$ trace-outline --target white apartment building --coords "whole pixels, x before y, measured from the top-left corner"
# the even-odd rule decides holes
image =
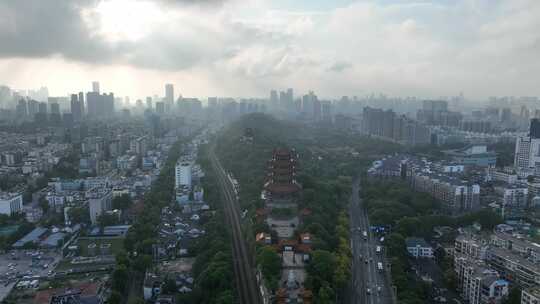
[[[523,289],[522,291],[521,300],[520,304],[540,304],[540,287],[531,287],[533,288]]]
[[[473,238],[467,235],[460,235],[456,237],[454,244],[454,252],[470,258],[482,260],[486,258],[486,253],[488,249],[488,245],[481,241]]]
[[[507,296],[509,292],[509,282],[499,277],[499,274],[494,270],[487,267],[484,262],[457,254],[454,259],[454,269],[458,278],[458,287],[463,298],[471,304],[486,304],[499,302],[502,298]]]
[[[111,210],[112,204],[113,193],[110,189],[106,188],[95,188],[90,190],[86,192],[86,197],[88,200],[89,209],[91,222],[93,225],[97,224],[97,218],[101,215],[106,211]]]
[[[515,153],[514,164],[518,173],[521,177],[526,177],[527,175],[532,173],[536,175],[540,174],[540,138],[533,138],[527,135],[528,136],[523,136],[517,137],[515,149]]]
[[[412,237],[406,239],[406,244],[407,250],[411,256],[415,257],[416,258],[433,258],[433,249],[424,239],[420,238],[412,238]]]
[[[487,257],[487,261],[489,265],[504,277],[511,278],[512,282],[524,287],[531,287],[536,285],[540,285],[540,265],[536,264],[519,253],[517,251],[491,246]]]
[[[180,187],[181,186],[188,186],[190,189],[192,185],[192,164],[189,162],[180,162],[176,164],[175,171],[175,184],[176,188]]]
[[[0,214],[3,214],[11,216],[11,215],[22,212],[23,206],[22,194],[20,193],[9,193],[3,192],[5,193],[0,193]]]
[[[526,207],[528,199],[528,186],[522,186],[522,187],[514,185],[515,186],[508,187],[503,190],[503,202],[504,206],[517,207]]]

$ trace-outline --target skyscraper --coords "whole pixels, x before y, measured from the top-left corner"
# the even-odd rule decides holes
[[[535,139],[539,139],[540,137],[540,119],[536,118],[535,118],[531,120],[530,125],[530,137]]]
[[[26,119],[28,114],[27,107],[27,103],[26,99],[20,99],[18,102],[16,109],[17,115],[17,119],[21,120],[25,120]]]
[[[80,104],[81,112],[81,118],[84,117],[86,112],[85,107],[85,103],[84,94],[83,92],[79,92],[78,95],[78,100]]]
[[[152,97],[146,97],[146,105],[147,109],[150,109],[150,111],[153,107],[152,102]]]
[[[98,81],[94,81],[93,83],[92,81],[92,92],[97,93],[99,94],[100,92],[100,85]]]
[[[171,110],[174,103],[174,88],[173,84],[166,84],[165,87],[165,99],[164,99],[166,106],[167,110]]]
[[[540,130],[540,121],[533,119],[530,126],[530,134],[525,136],[518,136],[516,142],[514,160],[514,165],[518,174],[523,177],[530,175],[540,175],[540,134],[538,134]]]
[[[156,102],[156,106],[155,104],[156,109],[156,113],[162,115],[165,113],[165,106],[164,102]]]
[[[75,94],[72,94],[71,97],[71,110],[73,121],[77,122],[81,121],[82,115],[81,103],[79,100],[79,95]]]
[[[40,102],[38,106],[38,112],[43,114],[47,114],[47,103],[45,102]]]
[[[278,103],[278,95],[276,90],[271,90],[270,95],[270,107],[272,108],[276,108]]]
[[[35,100],[32,99],[27,102],[27,105],[28,115],[30,119],[34,119],[35,118],[35,114],[37,114],[39,110],[39,102]]]
[[[94,92],[88,92],[86,100],[87,100],[87,112],[89,117],[98,118],[109,117],[113,115],[115,110],[114,103],[114,97],[113,93],[105,94],[101,94]]]
[[[100,111],[98,110],[102,107],[101,105],[102,101],[98,92],[88,92],[86,96],[87,109],[87,113],[88,117],[90,117],[94,118],[98,115]]]

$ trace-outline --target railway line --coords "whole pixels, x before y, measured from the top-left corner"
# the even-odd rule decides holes
[[[240,304],[257,304],[261,303],[260,296],[254,272],[250,262],[251,261],[241,229],[240,220],[238,213],[237,198],[236,193],[232,191],[233,186],[219,160],[215,155],[212,148],[210,151],[210,158],[217,177],[218,183],[225,203],[224,208],[227,220],[231,228],[232,236],[232,243],[234,271]]]

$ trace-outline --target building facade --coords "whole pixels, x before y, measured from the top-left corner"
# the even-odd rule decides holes
[[[22,212],[23,208],[23,205],[22,194],[18,193],[0,193],[0,214],[3,214],[11,216],[11,215],[16,214]]]

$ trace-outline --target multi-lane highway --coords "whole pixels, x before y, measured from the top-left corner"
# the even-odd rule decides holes
[[[245,241],[240,226],[240,217],[238,213],[237,198],[233,190],[233,186],[221,164],[211,148],[210,153],[210,157],[224,201],[224,209],[229,224],[231,228],[235,278],[240,304],[257,304],[261,302],[256,279],[253,268],[251,266],[249,254],[247,250]]]
[[[359,196],[360,182],[359,178],[355,178],[353,181],[350,205],[351,241],[351,245],[353,253],[352,278],[349,294],[349,304],[390,304],[394,303],[391,286],[387,273],[386,264],[384,257],[384,249],[379,239],[370,232],[370,226],[366,211],[362,205],[362,200]],[[377,247],[380,247],[380,252],[377,251]]]

